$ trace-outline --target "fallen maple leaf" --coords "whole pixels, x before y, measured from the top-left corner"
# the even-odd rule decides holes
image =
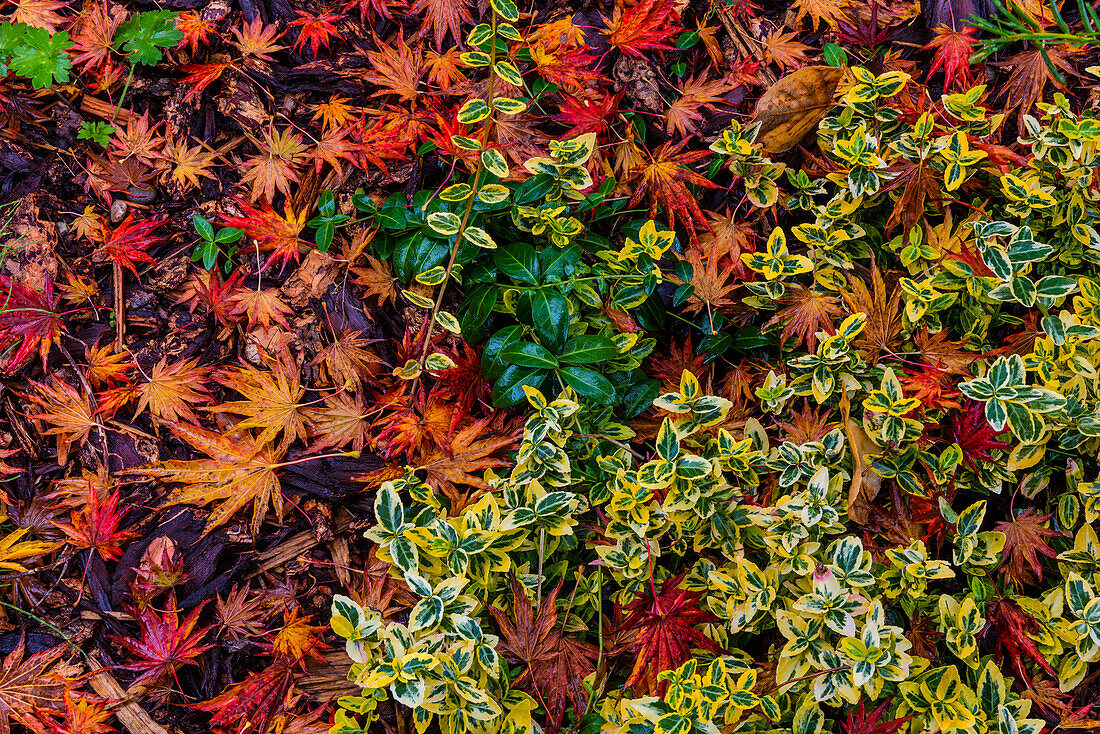
[[[673,0],[640,0],[627,9],[623,0],[617,0],[611,20],[605,19],[608,42],[624,53],[636,59],[643,59],[646,51],[674,50],[667,42],[674,35],[682,29],[673,25],[672,21],[678,20]]]
[[[292,259],[298,261],[307,244],[299,237],[306,225],[307,213],[304,209],[300,212],[295,211],[290,201],[285,202],[283,215],[276,213],[268,201],[261,201],[259,209],[241,199],[233,197],[234,201],[242,211],[242,216],[220,216],[221,224],[239,229],[254,240],[261,250],[272,252],[261,268],[265,269],[276,263],[281,263],[281,269]]]
[[[843,725],[844,734],[894,734],[902,729],[913,716],[911,715],[896,719],[888,720],[886,714],[892,703],[892,698],[885,699],[869,712],[865,710],[863,698],[861,698],[858,709],[855,713],[849,710]]]
[[[976,28],[968,26],[957,29],[941,25],[933,29],[936,37],[920,50],[935,50],[928,73],[929,77],[941,69],[944,74],[944,88],[959,91],[970,89],[973,85],[973,77],[971,71],[970,58],[976,50],[978,41]]]
[[[698,129],[698,123],[704,119],[704,111],[716,112],[716,104],[725,103],[724,96],[737,86],[725,79],[707,80],[706,72],[697,77],[688,80],[680,87],[680,96],[669,105],[665,113],[665,131],[671,135],[674,133],[681,137],[689,135]]]
[[[23,367],[36,350],[44,364],[52,345],[60,339],[63,324],[58,309],[60,296],[54,294],[53,281],[47,277],[43,290],[39,291],[9,277],[0,274],[0,370],[10,375]]]
[[[77,511],[72,511],[71,524],[53,524],[67,535],[71,544],[78,548],[92,550],[105,560],[117,560],[122,552],[121,543],[138,536],[132,532],[119,529],[122,518],[126,513],[125,509],[120,512],[118,506],[120,498],[116,489],[110,489],[105,500],[101,501],[95,484],[89,483],[85,505]]]
[[[1027,508],[1013,519],[999,522],[993,527],[994,531],[1003,533],[1006,539],[1003,551],[1004,561],[999,571],[1011,582],[1018,591],[1025,585],[1042,582],[1043,570],[1038,555],[1054,558],[1058,555],[1045,541],[1044,537],[1065,537],[1063,533],[1046,528],[1042,525],[1051,515],[1032,515],[1033,508]]]
[[[1016,110],[1019,123],[1022,128],[1023,116],[1031,111],[1034,104],[1042,98],[1048,84],[1053,83],[1056,88],[1066,92],[1066,86],[1057,80],[1050,67],[1057,68],[1063,76],[1077,76],[1070,60],[1077,53],[1067,49],[1059,49],[1043,45],[1033,45],[1032,47],[1016,54],[994,66],[1013,69],[1005,86],[1005,99],[1004,112],[1009,113]]]
[[[624,685],[638,695],[662,693],[667,686],[667,681],[658,682],[657,675],[663,671],[675,669],[691,658],[691,647],[701,648],[717,655],[725,654],[723,648],[696,628],[701,623],[721,623],[714,614],[697,606],[701,593],[677,588],[686,574],[682,573],[666,581],[660,593],[655,592],[641,596],[625,608],[625,614],[617,632],[625,634],[633,634],[633,640],[624,647],[634,658],[632,670]]]
[[[1008,598],[1000,598],[990,602],[988,606],[988,617],[996,633],[994,652],[998,664],[1006,654],[1018,679],[1023,681],[1030,680],[1024,663],[1025,657],[1036,663],[1053,678],[1058,676],[1029,634],[1038,632],[1038,623],[1014,601]]]
[[[471,487],[477,489],[489,489],[488,485],[480,477],[484,469],[507,466],[508,462],[493,455],[514,445],[518,439],[518,431],[494,436],[488,431],[490,419],[486,418],[476,421],[457,432],[447,446],[436,447],[434,451],[421,457],[415,469],[426,474],[425,482],[455,502],[462,504],[462,498],[456,486]],[[482,438],[487,432],[491,435]]]
[[[271,724],[285,715],[287,700],[291,694],[294,682],[300,673],[291,660],[280,657],[265,669],[249,676],[242,681],[229,687],[214,699],[192,705],[194,709],[214,713],[210,723],[216,731],[238,734],[262,734],[269,731]]]
[[[104,228],[102,242],[93,255],[93,259],[108,260],[117,265],[128,269],[137,277],[136,262],[156,263],[155,259],[144,250],[153,244],[162,240],[152,233],[166,222],[158,220],[152,220],[134,223],[134,215],[130,214],[126,219],[113,230]]]
[[[442,50],[444,38],[449,34],[457,44],[463,39],[462,24],[474,22],[467,0],[416,0],[407,11],[410,16],[425,12],[424,19],[417,33],[417,38],[424,38],[430,31],[434,38],[436,50]]]
[[[44,435],[54,435],[56,441],[58,465],[64,465],[67,461],[71,445],[85,443],[93,427],[98,425],[91,396],[74,388],[64,381],[52,376],[50,384],[29,381],[33,391],[24,396],[40,408],[42,412],[28,415],[30,419],[44,421],[54,426],[44,431]]]
[[[166,358],[162,358],[150,371],[147,380],[136,387],[135,393],[138,398],[138,404],[134,414],[135,419],[148,407],[151,413],[157,417],[175,421],[182,419],[192,422],[199,421],[190,407],[209,402],[211,398],[205,384],[208,380],[208,368],[198,365],[198,359],[194,358],[168,364]]]
[[[711,154],[707,150],[682,151],[687,144],[686,140],[661,144],[634,173],[641,178],[630,201],[630,206],[635,206],[647,195],[650,201],[649,216],[655,218],[659,209],[667,210],[669,226],[674,228],[678,215],[681,222],[687,230],[693,245],[698,242],[697,229],[708,230],[709,225],[693,193],[687,187],[688,183],[708,188],[719,187],[704,176],[691,170],[690,166]]]
[[[219,382],[244,396],[244,400],[224,402],[207,409],[213,412],[234,414],[243,416],[243,420],[237,424],[236,429],[259,429],[260,433],[255,439],[256,446],[262,446],[272,443],[281,435],[278,451],[283,452],[293,441],[307,437],[307,430],[300,401],[305,392],[296,369],[277,363],[273,369],[262,371],[248,364],[238,368],[221,372],[218,376]]]
[[[64,694],[76,685],[71,677],[78,671],[78,667],[61,661],[62,656],[70,647],[66,644],[61,644],[25,658],[25,635],[21,634],[15,649],[0,663],[0,734],[11,734],[12,722],[26,727],[37,734],[46,734],[38,710],[64,711]]]
[[[131,611],[139,625],[140,631],[138,638],[118,636],[111,637],[136,656],[137,660],[118,666],[123,669],[139,672],[132,685],[157,683],[186,665],[197,665],[195,658],[212,646],[201,643],[210,626],[195,629],[205,602],[197,606],[181,623],[175,601],[173,597],[167,609],[161,614],[151,607]]]

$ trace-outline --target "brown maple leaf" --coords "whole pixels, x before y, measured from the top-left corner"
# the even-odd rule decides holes
[[[363,383],[375,377],[379,372],[383,363],[380,357],[368,348],[374,341],[362,337],[362,331],[350,330],[344,332],[316,355],[309,365],[319,369],[321,374],[332,387],[347,388],[357,392],[362,387]]]
[[[1063,76],[1077,76],[1070,60],[1078,53],[1069,49],[1035,45],[995,65],[1000,68],[1013,69],[1005,85],[1005,113],[1016,111],[1021,128],[1024,115],[1031,111],[1032,106],[1042,98],[1048,83],[1053,83],[1056,88],[1066,92],[1066,85],[1059,82],[1051,70],[1051,66],[1056,67]]]
[[[734,305],[734,301],[728,296],[740,285],[736,277],[737,265],[736,261],[726,257],[722,249],[722,241],[713,237],[708,244],[702,247],[690,247],[684,259],[692,265],[692,275],[689,282],[692,288],[691,293],[683,309],[687,313],[696,314],[705,309],[709,314],[714,310]],[[685,283],[674,275],[670,275],[669,280],[675,283]]]
[[[1011,520],[999,522],[993,529],[1004,534],[1006,539],[1003,552],[1004,560],[1000,570],[1006,579],[1019,591],[1025,585],[1041,582],[1044,574],[1038,555],[1054,559],[1058,554],[1045,542],[1044,537],[1065,537],[1064,533],[1052,530],[1042,525],[1051,515],[1032,515],[1033,508],[1028,508]]]
[[[506,431],[494,435],[490,427],[490,419],[486,418],[475,421],[457,432],[447,446],[439,446],[431,453],[422,456],[415,469],[426,474],[425,482],[452,500],[455,506],[465,505],[465,496],[457,490],[457,486],[479,489],[489,489],[488,485],[479,476],[484,469],[507,466],[508,462],[495,456],[514,446],[519,437],[517,431]]]
[[[767,329],[780,324],[784,324],[780,336],[781,345],[785,346],[791,337],[797,337],[796,346],[804,345],[808,351],[813,352],[817,344],[817,332],[835,333],[833,319],[840,318],[843,314],[838,297],[825,292],[813,290],[795,283],[778,302],[786,307],[778,311],[763,327]]]
[[[79,671],[79,667],[60,661],[69,646],[64,643],[25,658],[25,636],[21,635],[15,649],[0,663],[0,734],[10,734],[13,722],[26,727],[37,734],[43,734],[47,731],[37,711],[44,709],[48,711],[64,711],[64,696],[77,685],[71,678]]]
[[[364,400],[361,394],[339,391],[326,398],[322,405],[306,408],[304,412],[313,441],[308,449],[309,453],[319,452],[324,448],[342,447],[350,444],[353,450],[360,451],[364,448],[371,422],[367,415],[367,411]]]
[[[816,31],[820,23],[830,28],[836,28],[839,21],[847,17],[846,10],[851,4],[850,0],[794,0],[790,7],[791,11],[797,9],[796,22],[800,23],[807,14],[811,20],[812,28]]]
[[[848,275],[849,290],[841,294],[851,314],[864,312],[867,316],[866,326],[854,345],[861,351],[865,359],[872,364],[877,364],[883,354],[892,352],[901,339],[903,322],[900,306],[902,294],[896,283],[888,295],[885,277],[872,259],[871,268],[871,289],[867,287],[864,278],[857,275]]]
[[[571,701],[578,717],[584,714],[589,694],[581,681],[594,670],[592,662],[599,655],[596,647],[564,634],[560,628],[556,603],[561,584],[545,597],[536,614],[525,589],[513,573],[509,575],[513,602],[511,618],[502,610],[492,605],[488,607],[502,635],[497,649],[509,662],[525,665],[524,671],[512,683],[533,692],[547,711],[548,729],[552,732],[560,728],[567,704]]]
[[[942,180],[944,175],[932,168],[925,159],[918,162],[901,160],[886,169],[893,176],[882,189],[885,192],[898,192],[896,201],[887,224],[887,232],[901,223],[904,232],[908,232],[924,217],[927,205],[931,204],[939,211],[943,212]]]

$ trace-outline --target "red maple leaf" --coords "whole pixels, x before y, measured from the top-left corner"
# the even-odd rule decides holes
[[[936,35],[934,39],[922,48],[922,50],[936,50],[928,73],[928,77],[942,69],[944,73],[944,89],[966,90],[973,86],[973,80],[969,59],[977,47],[976,29],[965,25],[958,30],[943,26],[932,29]]]
[[[102,243],[94,254],[96,259],[106,260],[128,269],[137,277],[136,262],[156,263],[155,259],[144,250],[152,244],[161,241],[160,237],[153,235],[153,231],[165,224],[164,220],[152,220],[135,223],[132,212],[119,226],[112,230],[104,228]]]
[[[567,95],[563,97],[560,113],[554,120],[572,127],[561,136],[567,138],[575,137],[591,132],[602,135],[609,129],[609,125],[618,118],[618,107],[624,92],[619,93],[605,95],[595,100],[589,99],[581,99]]]
[[[60,296],[54,294],[53,282],[47,277],[44,288],[41,292],[7,276],[0,276],[0,370],[9,374],[21,368],[36,349],[44,363],[53,343],[59,340],[63,324],[57,309],[60,301]]]
[[[895,734],[913,717],[912,715],[892,720],[886,720],[886,713],[892,702],[892,698],[883,701],[869,712],[865,711],[864,702],[860,700],[858,711],[854,713],[849,711],[843,726],[844,734]]]
[[[291,27],[299,27],[300,29],[298,37],[294,45],[294,50],[302,50],[308,43],[314,57],[316,57],[322,44],[328,51],[330,38],[334,37],[339,38],[339,32],[335,24],[345,17],[341,14],[329,13],[325,12],[317,15],[301,10],[295,10],[299,17],[287,25]]]
[[[660,672],[677,668],[691,657],[691,647],[699,647],[719,655],[725,652],[720,646],[697,629],[697,625],[704,623],[720,623],[719,618],[710,612],[697,607],[697,603],[703,594],[678,588],[686,573],[682,573],[666,582],[661,592],[642,596],[625,608],[626,613],[618,633],[634,633],[634,639],[625,647],[634,657],[634,666],[624,686],[633,688],[635,694],[663,692],[665,681],[658,686],[657,676]]]
[[[112,638],[132,653],[137,659],[120,667],[124,669],[138,672],[133,685],[158,682],[170,674],[175,675],[176,671],[185,665],[197,665],[196,657],[211,646],[200,644],[210,626],[195,630],[199,615],[206,602],[194,609],[181,623],[173,597],[163,617],[150,607],[131,611],[140,626],[140,636],[136,638],[116,636]]]
[[[1031,514],[1034,508],[1028,508],[1013,519],[1000,522],[994,527],[994,531],[1001,532],[1007,537],[1003,552],[1004,561],[1001,570],[1002,574],[1018,589],[1028,584],[1040,582],[1042,578],[1042,566],[1038,558],[1038,553],[1051,559],[1058,555],[1045,541],[1043,537],[1064,537],[1063,533],[1044,527],[1040,524],[1049,518],[1050,514],[1038,516]]]
[[[716,184],[688,167],[711,154],[707,150],[682,151],[688,140],[663,143],[649,156],[649,160],[634,170],[641,178],[628,205],[635,206],[647,195],[650,201],[649,216],[654,219],[659,209],[667,209],[669,226],[674,227],[678,215],[681,222],[687,229],[693,246],[698,244],[697,229],[710,230],[709,225],[695,197],[686,185],[692,184],[709,188],[719,188]]]
[[[260,733],[268,731],[268,725],[276,719],[285,711],[288,697],[298,674],[294,661],[280,656],[270,666],[229,687],[219,695],[209,701],[194,704],[193,708],[214,714],[210,723],[215,730],[235,734]]]
[[[617,3],[612,18],[608,21],[605,33],[609,38],[609,43],[631,57],[643,60],[645,51],[673,50],[673,46],[668,45],[667,41],[682,29],[673,25],[672,21],[678,19],[674,6],[673,0],[641,0],[626,10],[621,3]]]
[[[278,214],[267,200],[261,200],[259,209],[237,197],[232,197],[244,216],[220,216],[221,224],[239,229],[254,240],[262,250],[271,252],[261,269],[265,269],[276,263],[281,263],[281,270],[291,259],[298,261],[305,244],[300,235],[306,224],[307,211],[295,212],[291,202],[287,201],[284,206],[284,214]]]
[[[994,450],[1005,450],[1008,445],[995,439],[1006,431],[994,430],[985,419],[982,404],[967,400],[963,410],[952,412],[947,436],[962,449],[964,462],[973,471],[977,471],[979,462],[992,462],[994,457],[988,452]]]
[[[122,518],[126,513],[125,509],[120,512],[118,506],[120,499],[118,492],[112,489],[105,500],[100,501],[98,492],[94,483],[89,483],[86,504],[80,510],[72,512],[70,525],[54,524],[69,537],[71,543],[77,547],[95,550],[103,560],[117,560],[122,553],[121,544],[132,537],[137,537],[135,533],[119,529]]]
[[[998,664],[1006,654],[1019,680],[1030,680],[1024,664],[1025,656],[1037,664],[1052,677],[1058,676],[1028,634],[1038,632],[1038,623],[1015,602],[1007,598],[991,600],[988,609],[989,618],[996,633],[994,653]]]

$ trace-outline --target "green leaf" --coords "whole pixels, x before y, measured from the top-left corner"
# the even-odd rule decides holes
[[[577,392],[580,396],[605,403],[612,403],[615,399],[615,387],[609,380],[593,370],[576,366],[569,366],[561,369],[558,373],[566,384]]]
[[[493,404],[498,407],[510,407],[526,401],[526,395],[523,389],[524,384],[538,389],[548,376],[549,372],[535,368],[510,365],[503,373],[495,385],[493,391]]]
[[[555,351],[560,351],[564,346],[568,334],[570,318],[568,302],[561,292],[553,288],[544,288],[534,292],[531,296],[531,310],[533,324],[542,341]]]
[[[27,27],[14,51],[10,64],[12,70],[31,81],[35,89],[50,87],[55,81],[68,82],[71,65],[67,50],[72,44],[69,34],[65,31],[51,35],[45,28]]]
[[[505,248],[498,249],[494,253],[494,261],[498,269],[518,283],[529,285],[536,285],[540,282],[539,265],[534,247],[524,242],[518,242]]]
[[[461,226],[461,220],[458,215],[450,212],[435,212],[427,216],[427,225],[434,231],[442,235],[449,236],[457,234]]]
[[[618,349],[609,337],[599,335],[580,335],[569,340],[558,358],[564,364],[591,364],[605,361],[615,358],[618,354]]]
[[[491,8],[506,21],[512,23],[516,22],[519,17],[517,6],[512,0],[490,0]]]
[[[481,159],[482,163],[489,172],[501,179],[506,178],[509,173],[509,168],[501,152],[496,149],[488,149],[481,152]]]
[[[551,352],[544,347],[536,343],[525,341],[511,344],[501,350],[500,355],[501,359],[513,365],[545,369],[552,369],[558,366],[558,361]]]
[[[159,62],[163,55],[162,48],[174,48],[183,37],[182,32],[176,29],[175,23],[178,16],[175,12],[161,10],[136,14],[120,25],[113,42],[119,45],[122,53],[134,63],[153,65]]]
[[[213,240],[215,236],[214,229],[210,221],[195,213],[192,218],[192,223],[199,237],[205,240]]]
[[[466,102],[460,109],[457,116],[458,123],[467,124],[473,124],[487,118],[491,112],[489,107],[483,99],[474,99]]]

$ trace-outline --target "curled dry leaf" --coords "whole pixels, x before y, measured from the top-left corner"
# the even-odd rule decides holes
[[[848,506],[848,515],[849,519],[862,525],[867,523],[871,504],[879,492],[882,479],[880,475],[874,471],[865,457],[870,454],[879,453],[879,449],[859,424],[851,418],[848,398],[845,394],[841,400],[841,408],[845,430],[852,456],[852,479],[849,487]]]
[[[823,118],[832,102],[833,95],[842,76],[841,69],[825,66],[809,66],[783,77],[763,94],[757,104],[754,120],[761,125],[757,140],[767,153],[781,153],[790,149],[805,137]]]

